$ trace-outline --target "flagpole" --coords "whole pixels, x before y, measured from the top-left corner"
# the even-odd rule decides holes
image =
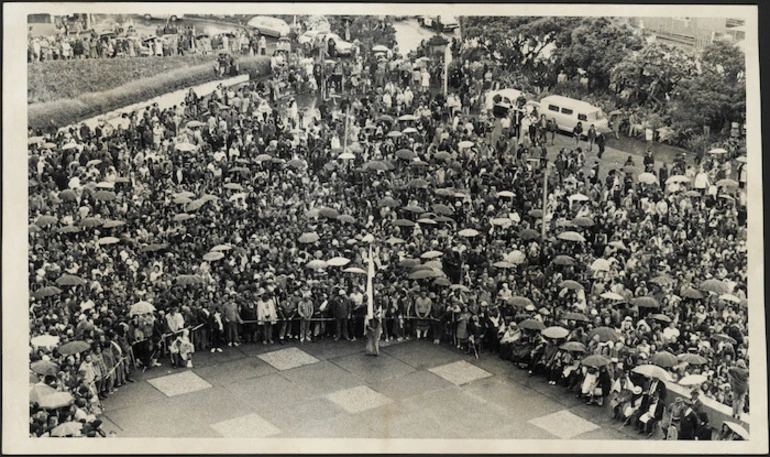
[[[370,242],[369,249],[368,261],[367,278],[367,319],[369,320],[373,319],[374,315],[373,290],[374,262],[372,251],[372,246]]]

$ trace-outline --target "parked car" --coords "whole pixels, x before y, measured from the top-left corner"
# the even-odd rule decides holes
[[[421,26],[434,29],[440,32],[449,32],[453,31],[459,27],[459,22],[452,16],[441,15],[439,16],[422,16],[418,17],[418,22]]]
[[[144,15],[144,19],[149,20],[155,19],[164,20],[172,22],[175,22],[184,18],[184,14],[154,14],[146,13]]]
[[[268,16],[256,16],[248,21],[247,26],[257,31],[261,34],[275,37],[279,37],[288,35],[290,31],[290,27],[288,23],[280,19]]]
[[[559,130],[571,132],[578,122],[582,122],[583,130],[585,133],[592,123],[598,132],[607,133],[611,131],[608,126],[608,121],[607,117],[601,108],[592,105],[584,101],[556,95],[544,97],[540,102],[540,108],[539,112],[546,115],[546,117],[555,119]]]

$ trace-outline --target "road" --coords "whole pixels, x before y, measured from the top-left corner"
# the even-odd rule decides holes
[[[164,359],[163,366],[137,375],[137,382],[121,388],[104,402],[104,428],[126,437],[380,438],[579,439],[637,439],[639,435],[611,419],[609,409],[586,405],[562,387],[549,385],[542,377],[529,377],[526,372],[490,353],[482,353],[479,359],[446,345],[435,345],[428,341],[407,341],[384,347],[379,358],[364,355],[364,341],[351,342],[322,341],[282,346],[254,344],[224,349],[223,353],[200,352],[194,355],[194,369],[172,369]]]
[[[410,52],[416,50],[422,41],[428,39],[436,33],[434,30],[420,26],[415,18],[408,19],[394,22],[393,26],[396,32],[396,39],[399,51],[402,55],[406,55]],[[446,38],[459,37],[460,33],[458,28],[451,34],[445,33],[441,34]]]

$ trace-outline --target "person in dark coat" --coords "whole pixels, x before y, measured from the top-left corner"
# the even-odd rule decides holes
[[[650,396],[653,393],[657,393],[661,400],[665,402],[667,394],[667,388],[664,381],[659,380],[656,378],[652,378],[645,393]]]
[[[344,289],[340,289],[334,303],[334,314],[336,327],[335,340],[336,342],[343,336],[346,340],[350,340],[348,333],[348,322],[351,312],[351,304]]]
[[[657,392],[653,392],[652,394],[647,394],[642,401],[640,409],[641,414],[637,422],[639,433],[647,434],[651,437],[655,424],[662,420],[665,407],[664,403]]]
[[[679,429],[678,440],[695,440],[699,420],[695,412],[692,407],[692,402],[685,400],[686,405],[684,411],[683,411]]]

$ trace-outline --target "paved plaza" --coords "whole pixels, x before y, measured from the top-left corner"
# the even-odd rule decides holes
[[[223,353],[196,353],[193,369],[172,369],[166,361],[162,367],[136,374],[137,382],[121,388],[105,402],[105,428],[125,437],[368,438],[606,439],[636,439],[639,435],[611,420],[606,409],[588,406],[560,387],[549,386],[542,378],[534,377],[487,352],[478,360],[448,346],[438,346],[426,341],[407,341],[383,347],[380,357],[366,356],[363,342],[334,342],[325,340],[320,342],[282,346],[248,345],[224,349]]]

